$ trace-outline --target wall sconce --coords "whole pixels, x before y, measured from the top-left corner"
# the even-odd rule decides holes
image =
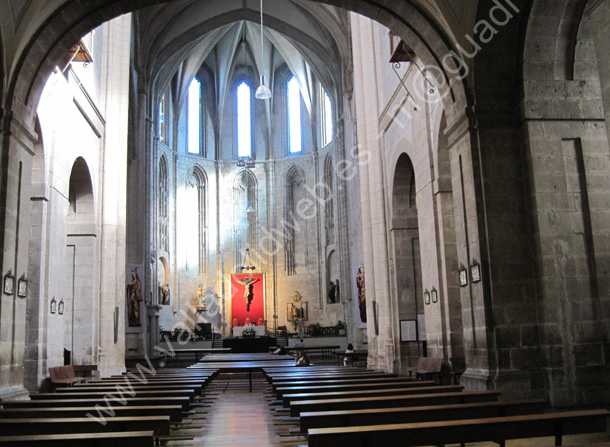
[[[438,301],[438,293],[436,289],[434,288],[432,288],[431,293],[431,299],[432,303],[437,303]]]
[[[26,298],[28,291],[28,281],[24,272],[24,275],[23,273],[18,281],[18,296],[22,298]]]
[[[249,156],[243,156],[238,158],[237,163],[237,167],[244,167],[250,169],[255,168],[255,160],[253,157]]]
[[[424,293],[424,303],[427,305],[431,304],[430,303],[430,292],[426,289]]]
[[[9,269],[8,273],[4,276],[3,287],[4,294],[9,295],[13,295],[14,291],[14,283],[15,279],[13,274],[12,273],[12,269]]]
[[[474,283],[481,281],[481,277],[480,264],[473,257],[473,260],[470,266],[470,271],[471,281]]]
[[[58,305],[58,314],[63,315],[64,313],[64,302],[63,298],[62,298]]]
[[[50,303],[50,312],[51,314],[55,314],[57,310],[57,303],[55,297],[53,297]]]
[[[464,265],[462,264],[460,265],[459,274],[459,283],[460,287],[464,287],[468,285],[468,272]]]

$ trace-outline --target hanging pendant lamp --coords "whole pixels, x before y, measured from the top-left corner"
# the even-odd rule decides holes
[[[271,92],[265,84],[263,74],[260,77],[260,84],[255,93],[255,97],[258,99],[267,99],[271,98]],[[261,39],[261,67],[265,66],[264,65],[264,56],[263,25],[263,0],[260,0],[260,25],[261,31],[260,29]]]

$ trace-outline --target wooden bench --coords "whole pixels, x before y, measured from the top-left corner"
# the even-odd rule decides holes
[[[341,399],[325,399],[306,401],[296,401],[290,404],[290,415],[294,417],[298,416],[302,412],[341,410],[371,408],[381,408],[409,406],[444,405],[467,403],[497,401],[501,392],[494,390],[485,390],[481,391],[476,391],[414,395],[400,395],[373,397],[364,397]]]
[[[442,365],[442,358],[426,357],[419,357],[417,365],[415,369],[408,369],[409,376],[411,377],[414,372],[416,380],[433,380],[436,376],[440,384],[440,377]]]
[[[132,383],[128,385],[124,383],[110,383],[110,385],[104,386],[82,386],[66,388],[61,388],[57,390],[58,393],[74,395],[75,393],[84,392],[116,392],[117,387],[125,389],[129,392],[130,388],[134,391],[137,396],[141,391],[154,390],[183,390],[187,388],[194,390],[196,396],[201,396],[204,387],[200,384],[193,385],[192,383],[187,385],[183,384],[170,384],[166,383],[155,385],[156,384],[139,385]]]
[[[397,374],[380,372],[356,372],[334,373],[308,373],[305,371],[302,373],[276,375],[269,377],[268,381],[273,384],[281,382],[286,382],[300,380],[318,380],[327,379],[332,380],[340,378],[361,378],[384,377],[397,377]]]
[[[41,400],[83,399],[89,398],[94,399],[101,399],[111,394],[120,398],[120,393],[114,388],[110,391],[95,391],[83,392],[79,390],[74,392],[66,393],[42,393],[29,395],[32,401]],[[128,387],[123,385],[122,392],[124,397],[138,397],[147,398],[166,397],[180,397],[187,396],[192,402],[195,397],[195,389],[165,390],[151,390],[133,391],[133,396]]]
[[[40,418],[26,419],[22,418],[10,419],[0,419],[0,433],[4,436],[16,436],[25,433],[32,435],[63,434],[76,433],[90,433],[143,431],[152,430],[154,436],[170,436],[170,425],[169,416],[122,417],[118,416],[110,417],[106,415],[103,424],[90,417],[68,418]]]
[[[21,446],[26,447],[33,446],[56,447],[150,447],[154,446],[154,436],[152,431],[139,431],[141,432],[105,433],[91,433],[44,435],[18,436],[0,436],[0,446]]]
[[[540,399],[534,400],[493,402],[415,407],[401,407],[334,411],[304,412],[300,413],[300,432],[307,433],[308,429],[318,428],[403,423],[408,423],[494,417],[519,415],[524,414],[540,414],[544,409],[547,401]]]
[[[0,409],[0,419],[21,418],[47,418],[64,417],[68,418],[81,417],[87,417],[88,412],[98,418],[98,410],[94,407],[90,406],[88,407],[44,407],[22,408]],[[177,405],[141,406],[135,406],[129,405],[124,407],[120,405],[114,405],[113,410],[116,415],[122,417],[137,416],[169,416],[170,422],[175,423],[183,421],[183,414],[182,407]]]
[[[426,387],[436,385],[431,381],[411,381],[413,380],[397,381],[391,380],[389,381],[382,381],[374,383],[342,383],[338,381],[331,385],[327,383],[323,385],[314,385],[283,387],[277,387],[275,391],[277,399],[281,399],[284,394],[292,394],[310,392],[322,392],[345,391],[355,391],[368,389],[391,388],[397,388]]]
[[[75,375],[74,369],[72,365],[66,365],[64,366],[50,367],[49,370],[51,383],[53,388],[64,385],[66,386],[70,386],[76,383],[87,381],[85,377],[80,377]]]
[[[287,387],[304,386],[315,387],[339,384],[363,384],[386,383],[400,382],[405,383],[416,383],[413,378],[398,376],[389,377],[379,376],[378,377],[362,378],[341,378],[339,379],[333,378],[306,380],[298,380],[286,382],[281,382],[273,383],[272,387],[274,391],[280,388]],[[431,381],[421,381],[422,383],[432,385],[435,383]]]
[[[562,446],[562,435],[605,432],[610,411],[606,410],[588,410],[488,418],[416,423],[323,428],[308,430],[308,447],[319,447],[345,445],[352,447],[386,447],[390,445],[412,446],[466,443],[493,441],[504,447],[507,439],[516,439],[555,436],[555,446]]]
[[[22,408],[45,407],[89,407],[99,405],[106,409],[108,403],[114,407],[129,405],[139,406],[144,405],[180,405],[185,412],[190,410],[190,398],[187,396],[165,397],[124,397],[123,400],[126,404],[122,404],[119,396],[116,396],[116,400],[111,397],[91,396],[87,398],[30,400],[22,400],[2,401],[3,408]]]
[[[427,387],[413,387],[366,389],[354,391],[344,391],[328,392],[312,393],[284,394],[282,399],[284,407],[288,407],[297,401],[341,398],[345,399],[363,397],[367,398],[372,397],[376,397],[396,395],[408,395],[445,393],[458,392],[462,391],[464,387],[459,385],[437,386]]]

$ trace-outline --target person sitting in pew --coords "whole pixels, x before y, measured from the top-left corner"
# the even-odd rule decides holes
[[[345,352],[347,354],[353,354],[354,352],[354,348],[352,344],[350,343],[349,343]],[[344,366],[348,366],[350,361],[349,357],[347,356],[343,358],[343,362]]]
[[[307,354],[304,350],[300,350],[297,355],[296,360],[296,366],[310,366],[310,360]]]
[[[287,352],[284,346],[280,346],[275,350],[274,350],[273,354],[282,355],[286,355],[287,353]]]

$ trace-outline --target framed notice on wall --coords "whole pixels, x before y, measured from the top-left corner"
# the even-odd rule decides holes
[[[400,336],[401,342],[417,341],[417,327],[416,320],[400,320]]]

